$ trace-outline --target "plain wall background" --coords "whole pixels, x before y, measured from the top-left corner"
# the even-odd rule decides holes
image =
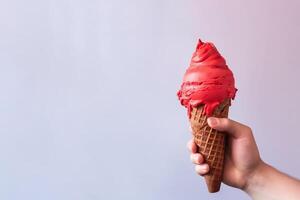
[[[194,167],[190,162],[186,144],[190,137],[185,109],[179,105],[176,94],[199,37],[206,41],[213,41],[225,58],[235,75],[238,93],[231,109],[230,117],[252,126],[263,160],[294,176],[300,178],[299,120],[300,52],[298,48],[300,44],[299,1],[295,0],[284,1],[194,0],[129,0],[125,1],[35,0],[20,1],[1,1],[0,12],[0,199],[11,200],[68,200],[125,199],[136,200],[171,199],[175,200],[190,199],[249,199],[243,192],[223,185],[221,192],[217,194],[208,194],[204,181],[194,173]]]

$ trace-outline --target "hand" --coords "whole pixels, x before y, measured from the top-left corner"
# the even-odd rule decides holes
[[[229,119],[225,118],[216,118],[212,117],[208,119],[208,124],[211,128],[227,133],[227,141],[225,155],[225,161],[223,177],[223,182],[228,185],[237,188],[244,189],[247,185],[251,177],[260,166],[265,165],[260,158],[257,146],[254,139],[252,132],[250,128],[244,125]],[[197,152],[197,147],[193,139],[188,142],[188,148],[191,153],[191,158],[192,162],[196,164],[195,169],[198,174],[202,176],[209,172],[209,167],[207,163],[205,163],[203,156]]]
[[[225,161],[223,177],[223,182],[230,186],[242,189],[247,193],[255,200],[296,200],[300,199],[300,181],[281,172],[263,162],[260,158],[257,146],[250,128],[244,125],[229,119],[223,118],[208,118],[208,124],[211,128],[227,133],[227,144],[225,154]],[[199,175],[204,175],[209,171],[209,167],[205,162],[203,156],[197,152],[197,147],[192,138],[192,140],[188,142],[188,147],[191,152],[191,161],[196,164],[195,169]]]

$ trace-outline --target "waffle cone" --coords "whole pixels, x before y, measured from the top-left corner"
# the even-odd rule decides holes
[[[207,123],[207,117],[204,112],[204,104],[192,109],[190,121],[194,136],[194,140],[198,147],[198,151],[204,156],[205,162],[209,164],[210,169],[208,174],[204,175],[205,180],[207,185],[208,191],[212,193],[218,192],[220,189],[223,173],[224,160],[225,146],[225,133],[216,130],[209,127]],[[218,106],[215,110],[213,114],[214,117],[227,118],[230,104],[230,100],[226,100]]]

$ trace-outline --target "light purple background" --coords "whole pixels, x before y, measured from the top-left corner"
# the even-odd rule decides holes
[[[231,118],[252,126],[263,160],[296,177],[300,177],[299,142],[299,123],[300,47],[299,0],[282,1],[196,0],[129,0],[125,1],[33,0],[21,1],[11,0],[1,3],[0,12],[0,199],[9,200],[72,200],[125,199],[136,200],[171,199],[175,200],[190,199],[249,199],[243,192],[226,186],[217,194],[208,194],[203,179],[196,175],[185,145],[190,137],[187,127],[186,111],[179,104],[175,95],[198,39],[213,41],[228,62],[235,75],[239,91],[231,109]]]

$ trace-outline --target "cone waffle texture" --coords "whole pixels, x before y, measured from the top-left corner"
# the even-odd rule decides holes
[[[204,105],[201,105],[196,108],[193,108],[190,121],[194,136],[194,140],[198,147],[198,151],[204,156],[205,162],[209,164],[210,169],[209,173],[204,176],[208,189],[208,191],[212,193],[220,191],[221,180],[222,182],[224,160],[225,146],[225,138],[226,140],[225,134],[209,127],[207,123],[207,117],[204,112]],[[215,110],[213,114],[214,117],[219,117],[221,118],[228,117],[228,112],[230,104],[230,100],[226,100],[218,106]]]

